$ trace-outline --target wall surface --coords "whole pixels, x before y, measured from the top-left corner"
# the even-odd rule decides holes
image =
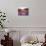
[[[46,27],[46,0],[0,0],[0,10],[4,11],[5,12],[6,12],[8,22],[6,23],[6,27]],[[30,8],[29,9],[29,16],[18,16],[18,11],[17,13],[18,7],[22,7],[23,6]]]
[[[36,31],[35,33],[37,33],[37,30],[39,33],[40,31],[45,31],[45,32],[42,32],[43,34],[46,33],[46,0],[0,0],[0,10],[2,10],[3,12],[6,12],[7,19],[5,23],[5,26],[8,27],[8,29],[10,29],[10,31],[19,31],[19,33],[16,33],[15,32],[11,34],[11,37],[13,37],[14,40],[14,46],[16,45],[17,46],[20,45],[20,43],[18,39],[19,39],[19,36],[21,38],[21,36],[23,36],[23,35],[28,34],[30,35],[32,33],[32,31],[34,32],[34,31]],[[17,11],[18,10],[18,7],[21,7],[24,6],[29,8],[29,16],[18,16],[18,12]],[[0,36],[2,38],[2,35]],[[1,32],[0,34],[2,34]],[[19,34],[19,33],[21,33]],[[15,37],[14,36],[15,35]],[[0,29],[1,30],[1,29]],[[13,34],[13,35],[12,34]],[[1,39],[0,39],[1,40]],[[17,39],[17,40],[16,40]],[[15,44],[16,43],[16,44]]]

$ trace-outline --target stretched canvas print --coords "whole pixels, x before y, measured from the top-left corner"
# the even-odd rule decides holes
[[[21,16],[28,16],[29,14],[29,9],[26,7],[22,7],[18,8],[18,15]]]

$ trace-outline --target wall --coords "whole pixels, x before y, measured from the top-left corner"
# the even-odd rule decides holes
[[[8,30],[10,28],[12,31],[14,30],[14,31],[20,31],[21,34],[20,34],[20,36],[26,33],[27,34],[29,32],[30,33],[31,31],[46,31],[46,0],[0,0],[0,8],[2,11],[6,12],[6,15],[7,15],[7,20],[8,20],[8,22],[7,21],[5,26],[8,27]],[[20,6],[26,6],[26,7],[29,7],[29,11],[30,11],[29,16],[18,16],[18,14],[17,14],[17,9],[18,9],[18,7],[20,7]],[[18,35],[16,34],[16,37],[19,38],[17,37]],[[24,32],[23,32],[24,31]],[[26,32],[25,31],[26,31]],[[24,32],[25,32],[25,33]],[[46,32],[45,33],[46,33]],[[18,40],[18,39],[17,39]]]
[[[46,7],[45,3],[46,5],[46,0],[0,0],[0,8],[1,10],[6,12],[7,17],[8,21],[6,25],[8,27],[46,27]],[[29,12],[30,10],[29,16],[18,16],[17,11],[18,7],[20,7],[23,6],[29,7]]]

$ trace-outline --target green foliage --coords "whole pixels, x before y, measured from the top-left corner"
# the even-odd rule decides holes
[[[5,26],[3,26],[6,19],[6,17],[5,13],[0,11],[0,27],[3,28]]]

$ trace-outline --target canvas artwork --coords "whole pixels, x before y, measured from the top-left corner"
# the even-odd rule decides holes
[[[26,7],[21,7],[19,8],[18,9],[18,16],[28,16],[29,14],[29,9]]]

